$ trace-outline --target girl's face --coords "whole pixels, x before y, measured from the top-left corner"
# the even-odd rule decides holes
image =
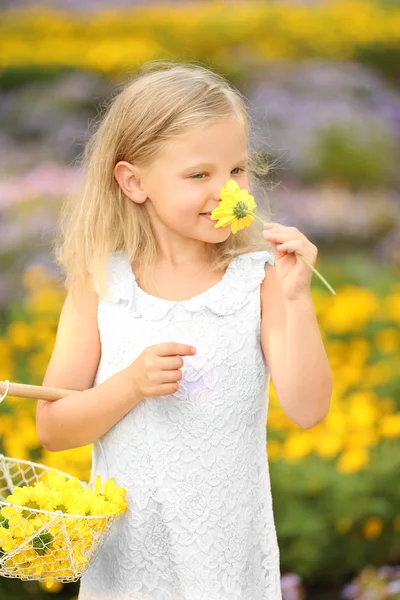
[[[199,128],[192,128],[166,144],[158,158],[147,168],[130,165],[135,175],[135,185],[139,188],[129,196],[135,201],[144,203],[159,241],[161,236],[165,243],[166,235],[180,244],[199,242],[218,243],[226,240],[231,233],[231,227],[215,228],[216,221],[209,219],[209,213],[218,205],[220,198],[220,189],[225,186],[227,179],[235,179],[241,188],[249,190],[249,184],[246,170],[247,160],[247,142],[243,125],[238,119],[232,118]]]

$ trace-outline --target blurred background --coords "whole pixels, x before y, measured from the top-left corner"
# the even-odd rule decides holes
[[[51,246],[62,198],[76,188],[80,179],[79,157],[88,137],[88,127],[104,101],[146,61],[161,58],[200,63],[224,75],[245,94],[255,128],[251,144],[275,165],[265,187],[277,221],[300,228],[319,249],[317,267],[338,293],[334,298],[317,278],[313,277],[312,294],[334,377],[332,408],[324,423],[305,431],[286,418],[271,387],[267,436],[277,531],[281,553],[282,588],[285,600],[400,599],[400,195],[400,5],[398,0],[286,1],[127,2],[91,0],[42,2],[0,1],[0,379],[41,385],[53,347],[59,315],[65,295],[60,274],[52,263]],[[90,475],[91,446],[53,454],[40,447],[35,430],[36,401],[8,397],[0,406],[0,454],[50,465],[87,481]],[[55,584],[49,591],[43,584],[0,577],[0,599],[7,600],[60,598],[76,599],[80,584]]]

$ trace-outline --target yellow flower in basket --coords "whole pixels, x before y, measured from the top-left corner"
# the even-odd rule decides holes
[[[76,478],[42,467],[44,472],[33,485],[16,486],[4,502],[0,501],[0,575],[25,579],[35,579],[46,582],[47,587],[51,587],[54,581],[70,582],[78,579],[94,554],[117,515],[125,511],[128,506],[124,498],[127,490],[117,487],[115,479],[111,478],[105,483],[104,488],[100,475],[95,478],[93,490]]]

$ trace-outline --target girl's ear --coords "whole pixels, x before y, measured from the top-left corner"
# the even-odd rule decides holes
[[[143,189],[139,168],[126,161],[119,161],[114,168],[114,176],[119,185],[126,196],[136,203],[141,204],[145,202],[147,198],[147,195]]]

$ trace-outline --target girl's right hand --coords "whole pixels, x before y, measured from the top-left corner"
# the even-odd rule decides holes
[[[131,382],[136,394],[142,399],[146,396],[161,396],[173,394],[178,390],[179,384],[177,383],[182,377],[181,367],[184,363],[182,356],[190,356],[196,354],[196,349],[189,345],[172,342],[166,342],[147,347],[132,364],[127,367],[125,371]]]

